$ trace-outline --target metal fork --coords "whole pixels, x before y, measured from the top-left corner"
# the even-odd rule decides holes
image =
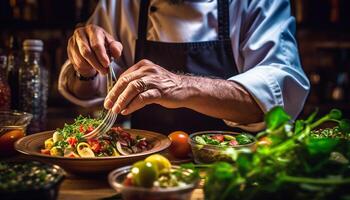
[[[103,135],[108,132],[114,124],[117,118],[117,114],[114,114],[111,109],[110,109],[102,121],[97,128],[92,131],[84,136],[85,139],[95,138]],[[114,58],[111,58],[111,62],[108,67],[109,67],[109,72],[107,75],[107,90],[108,92],[111,90],[113,86],[114,80],[116,80],[116,76],[113,70],[112,63],[114,62]]]

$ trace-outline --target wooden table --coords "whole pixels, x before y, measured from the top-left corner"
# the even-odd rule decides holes
[[[112,198],[117,194],[109,185],[106,177],[102,177],[86,178],[69,175],[64,181],[61,186],[59,193],[58,200],[74,200],[105,199],[116,200],[121,198]],[[204,199],[202,189],[194,189],[191,200],[200,200]]]
[[[89,176],[79,176],[72,174],[67,174],[67,176],[62,183],[59,192],[58,200],[108,200],[120,200],[120,197],[117,198],[116,192],[108,185],[107,175],[93,176],[87,177]],[[0,158],[0,161],[27,161],[31,158],[23,155],[18,155],[13,157],[7,158]],[[200,185],[199,188],[195,189],[192,195],[191,200],[200,200],[204,199],[203,192]]]

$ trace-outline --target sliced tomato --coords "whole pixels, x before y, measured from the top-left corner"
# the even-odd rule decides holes
[[[48,149],[41,149],[41,153],[43,154],[50,155],[50,150]]]
[[[74,137],[71,137],[67,138],[67,140],[68,144],[72,146],[73,147],[77,144],[78,140]]]
[[[85,132],[85,134],[87,134],[93,131],[94,129],[95,128],[91,125],[90,124]]]
[[[237,140],[231,140],[229,143],[230,146],[237,146],[238,144]]]
[[[89,143],[91,147],[91,150],[96,153],[99,153],[101,150],[101,144],[97,141],[90,144],[91,143]]]
[[[79,130],[81,133],[85,133],[85,130],[83,125],[81,125],[79,126]]]
[[[224,135],[218,134],[211,136],[211,138],[220,142],[223,142],[224,140]]]

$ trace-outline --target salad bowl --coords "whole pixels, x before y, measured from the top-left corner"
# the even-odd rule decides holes
[[[24,137],[19,140],[15,143],[15,149],[21,153],[25,155],[29,156],[33,159],[44,162],[59,165],[68,172],[76,174],[90,174],[107,173],[112,170],[116,168],[124,166],[129,165],[148,156],[148,155],[161,152],[169,147],[171,143],[167,136],[154,132],[142,130],[134,129],[124,129],[133,136],[140,136],[145,138],[151,144],[151,148],[146,151],[138,153],[127,155],[114,156],[94,157],[73,157],[53,156],[41,153],[41,151],[44,147],[45,141],[53,137],[54,131],[47,131],[38,133]]]
[[[202,164],[214,163],[219,161],[234,162],[232,156],[234,153],[233,151],[241,149],[248,149],[253,151],[255,149],[256,139],[253,135],[246,133],[242,133],[227,131],[202,131],[191,134],[188,141],[191,147],[195,163]]]

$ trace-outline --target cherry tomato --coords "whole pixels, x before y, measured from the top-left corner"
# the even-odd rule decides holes
[[[174,131],[176,132],[172,132],[168,137],[169,137],[171,141],[171,146],[170,144],[169,150],[171,154],[172,155],[177,158],[184,158],[188,157],[191,150],[190,144],[188,142],[188,138],[189,138],[188,134],[182,131]]]
[[[87,134],[93,131],[94,129],[95,128],[91,125],[90,124],[85,132],[85,134]]]
[[[133,186],[134,184],[133,183],[133,179],[132,174],[131,174],[127,176],[123,182],[124,186]]]
[[[231,140],[229,143],[229,145],[233,146],[237,146],[238,144],[239,143],[235,140]]]
[[[7,156],[12,155],[16,152],[14,148],[14,144],[16,141],[24,136],[24,134],[23,130],[17,129],[15,130],[11,130],[7,132],[0,136],[0,155],[2,155]]]
[[[78,140],[74,137],[70,137],[66,139],[68,140],[67,141],[69,144],[70,145],[73,147],[75,147],[76,143],[77,145]]]
[[[218,141],[219,142],[223,142],[224,140],[224,136],[220,134],[216,134],[216,135],[211,136],[211,138]]]
[[[79,130],[81,133],[85,133],[85,129],[84,129],[83,125],[81,125],[79,126]]]

